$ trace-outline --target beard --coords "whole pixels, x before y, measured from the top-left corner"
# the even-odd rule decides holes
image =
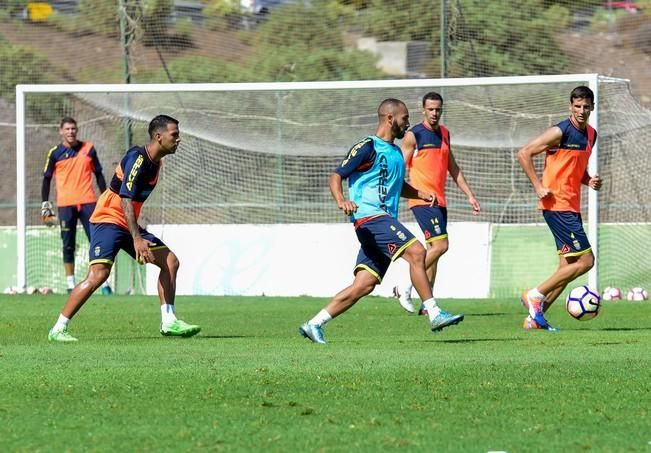
[[[398,126],[395,122],[392,126],[392,132],[395,138],[399,139],[403,138],[406,132],[407,128],[405,128]]]

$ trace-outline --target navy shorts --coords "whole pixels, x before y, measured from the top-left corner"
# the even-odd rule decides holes
[[[426,243],[428,243],[448,237],[447,226],[447,208],[445,207],[423,205],[411,207],[411,209],[422,231],[423,231]]]
[[[584,230],[581,215],[582,214],[569,211],[555,211],[543,210],[543,215],[554,237],[559,255],[569,257],[582,255],[591,251],[591,246]]]
[[[63,244],[63,259],[64,263],[74,263],[74,258],[76,247],[76,239],[77,221],[80,220],[82,224],[87,237],[90,241],[90,223],[89,221],[95,207],[95,203],[86,203],[86,204],[58,207],[58,215],[61,231],[61,237]]]
[[[90,264],[101,263],[107,263],[112,264],[119,251],[123,250],[135,259],[136,255],[133,240],[129,231],[115,224],[105,223],[93,223],[91,226],[91,238],[89,254],[89,258]],[[155,236],[142,228],[139,229],[142,238],[155,244],[156,245],[150,246],[150,250],[155,250],[167,248],[165,244]]]
[[[407,247],[417,240],[411,232],[396,219],[388,215],[383,215],[371,219],[364,222],[356,228],[356,234],[361,246],[358,254],[354,273],[363,268],[373,274],[381,282],[391,262],[399,258]]]

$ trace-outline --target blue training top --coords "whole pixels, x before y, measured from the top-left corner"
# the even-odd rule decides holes
[[[383,214],[389,214],[397,219],[398,213],[399,201],[405,177],[405,167],[402,152],[398,146],[374,136],[369,136],[359,142],[351,148],[347,156],[334,171],[342,177],[349,180],[349,199],[358,205],[357,211],[351,215],[351,222],[368,217]]]

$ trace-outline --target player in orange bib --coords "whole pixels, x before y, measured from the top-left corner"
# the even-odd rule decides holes
[[[443,110],[443,99],[439,93],[429,92],[422,98],[422,107],[423,121],[407,132],[401,146],[402,151],[409,175],[409,181],[416,188],[436,195],[437,203],[434,207],[416,200],[409,200],[409,205],[424,235],[427,246],[426,263],[427,272],[432,288],[436,279],[438,259],[448,250],[447,213],[447,202],[445,192],[446,181],[448,172],[459,188],[464,192],[475,215],[480,214],[480,204],[474,196],[451,151],[449,130],[439,123]],[[404,309],[411,314],[415,311],[411,301],[412,286],[407,276],[404,281],[392,289]],[[422,304],[419,312],[420,316],[427,313]]]
[[[49,226],[60,224],[63,247],[63,259],[68,293],[75,287],[75,257],[77,221],[81,222],[87,237],[90,241],[90,226],[89,221],[96,204],[97,199],[93,185],[93,175],[95,175],[100,193],[106,189],[106,184],[96,150],[90,141],[81,141],[77,139],[77,124],[74,118],[64,117],[60,122],[59,133],[63,141],[48,152],[43,175],[41,215],[44,223]],[[56,202],[58,214],[58,223],[54,214],[53,205],[49,200],[51,181],[54,176],[56,184]],[[112,294],[110,287],[106,281],[102,288],[102,294]]]
[[[142,206],[151,194],[158,181],[163,157],[175,154],[181,140],[178,120],[166,115],[158,115],[151,120],[148,129],[150,140],[145,146],[135,146],[128,150],[117,166],[108,189],[101,195],[91,219],[90,266],[86,279],[74,288],[67,300],[55,324],[48,334],[48,340],[54,342],[74,342],[78,340],[68,332],[69,322],[108,277],[116,257],[121,249],[142,264],[150,263],[160,268],[157,284],[160,302],[161,318],[160,333],[165,336],[191,337],[200,332],[200,326],[189,324],[176,318],[175,309],[176,283],[179,261],[175,254],[157,237],[137,224]],[[123,335],[131,326],[117,326],[115,335]]]
[[[550,325],[543,315],[554,302],[570,282],[589,271],[593,267],[595,259],[583,227],[580,210],[581,200],[581,186],[586,185],[595,191],[601,189],[602,181],[597,174],[590,176],[587,170],[589,157],[597,139],[597,131],[587,123],[594,106],[594,95],[591,89],[585,86],[578,86],[571,92],[569,109],[571,114],[569,118],[546,130],[518,152],[517,159],[530,180],[539,199],[539,207],[554,237],[560,259],[558,268],[549,278],[534,288],[522,294],[521,302],[529,310],[529,316],[525,319],[523,327],[527,329],[542,329],[552,331],[559,330]],[[533,162],[533,156],[546,152],[542,181],[538,178]]]

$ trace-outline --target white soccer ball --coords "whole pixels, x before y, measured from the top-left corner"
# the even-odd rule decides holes
[[[640,287],[635,287],[630,290],[627,294],[627,300],[632,301],[643,301],[648,299],[648,294],[646,290]]]
[[[603,291],[602,296],[602,300],[609,301],[615,301],[620,300],[622,299],[622,295],[621,291],[617,288],[613,287],[606,287]]]
[[[598,315],[600,307],[600,297],[597,291],[585,285],[572,289],[566,299],[566,308],[568,313],[574,318],[581,321],[584,321],[592,319]]]

